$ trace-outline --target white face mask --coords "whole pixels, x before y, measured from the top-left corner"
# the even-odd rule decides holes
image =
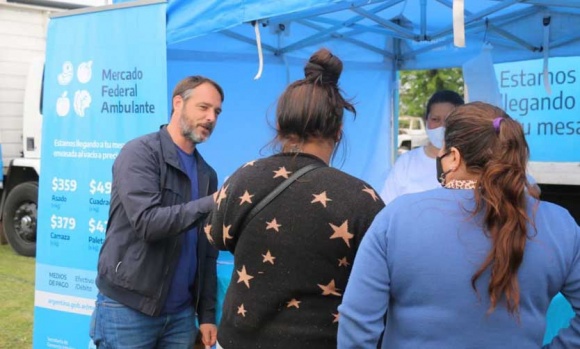
[[[433,146],[440,149],[443,147],[445,128],[441,126],[433,129],[428,129],[426,130],[429,140]]]

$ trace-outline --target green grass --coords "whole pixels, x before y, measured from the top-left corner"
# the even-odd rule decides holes
[[[8,245],[0,245],[0,348],[14,348],[16,349],[32,347],[32,330],[34,307],[35,258],[18,256]]]

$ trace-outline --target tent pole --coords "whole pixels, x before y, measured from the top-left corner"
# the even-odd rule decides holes
[[[350,35],[356,35],[365,31],[362,29],[355,29],[343,34],[334,32],[330,33],[322,33],[296,42],[285,47],[280,49],[278,52],[282,54],[286,53],[308,46],[323,42],[327,40],[329,36],[337,39],[341,39],[346,37]]]
[[[345,41],[360,47],[382,55],[390,59],[394,58],[393,54],[387,51],[374,46],[359,40],[342,36],[344,37],[336,37],[337,39]],[[297,20],[297,23],[318,30],[320,30],[324,28],[306,20]],[[337,34],[331,34],[332,37]]]
[[[535,46],[516,36],[494,25],[490,24],[489,23],[488,28],[493,31],[507,39],[514,42],[527,49],[533,52],[539,51],[540,49],[539,47]]]
[[[391,123],[390,121],[391,129],[391,165],[393,165],[396,159],[396,155],[398,154],[398,127],[399,105],[399,70],[402,64],[402,60],[401,39],[397,38],[393,38],[393,45],[394,59],[392,59],[392,75],[394,78],[391,91]]]
[[[540,48],[533,45],[498,27],[488,22],[486,23],[488,29],[492,30],[505,38],[512,41],[533,52],[537,52]],[[451,8],[452,4],[446,0],[437,0],[441,3]],[[465,14],[469,16],[473,16],[474,14],[472,12],[465,10]]]
[[[526,1],[526,5],[527,4],[543,6],[556,7],[580,8],[580,3],[576,2],[573,3],[568,1],[543,0],[530,0]]]
[[[503,1],[497,5],[493,6],[474,15],[469,18],[470,19],[465,20],[465,26],[481,19],[489,15],[506,8],[516,3],[522,2],[522,0],[509,0],[507,1]],[[431,37],[432,40],[434,40],[447,36],[453,32],[453,26],[451,26],[447,29],[445,29],[433,34]],[[445,2],[440,0],[436,0],[438,1],[445,4]]]
[[[427,28],[427,8],[426,10],[427,5],[426,0],[421,0],[420,4],[421,8],[421,19],[420,28],[421,32],[420,33],[421,40],[427,40],[427,34],[426,36],[427,31],[426,26]]]
[[[296,42],[295,43],[280,49],[280,52],[284,53],[309,45],[313,43],[320,42],[324,37],[341,29],[345,27],[348,28],[353,24],[364,19],[364,16],[354,16],[339,24],[327,28],[321,32],[312,35]],[[391,2],[373,8],[373,12],[379,12],[393,5],[393,3],[398,3],[402,0],[399,0]],[[356,29],[349,33],[355,32],[355,30],[359,30],[355,33],[358,33],[364,31]]]
[[[219,33],[232,38],[249,44],[253,46],[257,45],[256,44],[256,40],[254,39],[249,38],[245,36],[226,29],[227,30],[223,30]],[[262,48],[267,50],[275,54],[279,53],[277,49],[274,47],[270,45],[262,43]]]
[[[392,30],[393,31],[403,38],[418,41],[419,39],[415,33],[411,30],[405,28],[381,17],[375,14],[365,10],[361,8],[351,8],[350,10],[363,16],[377,23],[382,26]]]

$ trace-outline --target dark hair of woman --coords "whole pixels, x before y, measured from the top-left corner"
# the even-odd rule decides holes
[[[444,103],[449,103],[455,106],[464,105],[464,99],[457,93],[453,91],[449,90],[439,90],[434,93],[429,99],[426,106],[425,119],[429,116],[430,111],[433,104]]]
[[[340,141],[343,121],[343,115],[345,109],[356,115],[355,107],[342,96],[338,83],[343,67],[342,61],[325,48],[319,50],[311,56],[304,69],[305,78],[291,83],[279,98],[276,112],[277,130],[278,140],[283,142],[289,140],[301,143],[315,139],[331,140],[337,143]]]
[[[479,174],[478,187],[475,191],[476,204],[473,215],[483,213],[484,225],[487,234],[491,240],[492,245],[483,263],[471,278],[472,287],[477,293],[476,282],[486,270],[491,270],[491,276],[487,291],[491,302],[489,311],[492,312],[504,296],[508,313],[519,317],[519,309],[520,295],[517,274],[523,260],[525,247],[528,237],[528,224],[532,222],[527,213],[527,192],[532,192],[526,176],[526,170],[529,153],[529,149],[520,123],[508,116],[503,110],[482,102],[474,102],[457,107],[446,119],[445,149],[456,148],[465,162],[468,172]]]

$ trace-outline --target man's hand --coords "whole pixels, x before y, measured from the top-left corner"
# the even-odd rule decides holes
[[[211,324],[207,323],[208,324],[201,324],[199,329],[202,336],[202,342],[204,345],[206,349],[208,349],[212,347],[216,343],[217,339],[217,328],[215,324]]]

